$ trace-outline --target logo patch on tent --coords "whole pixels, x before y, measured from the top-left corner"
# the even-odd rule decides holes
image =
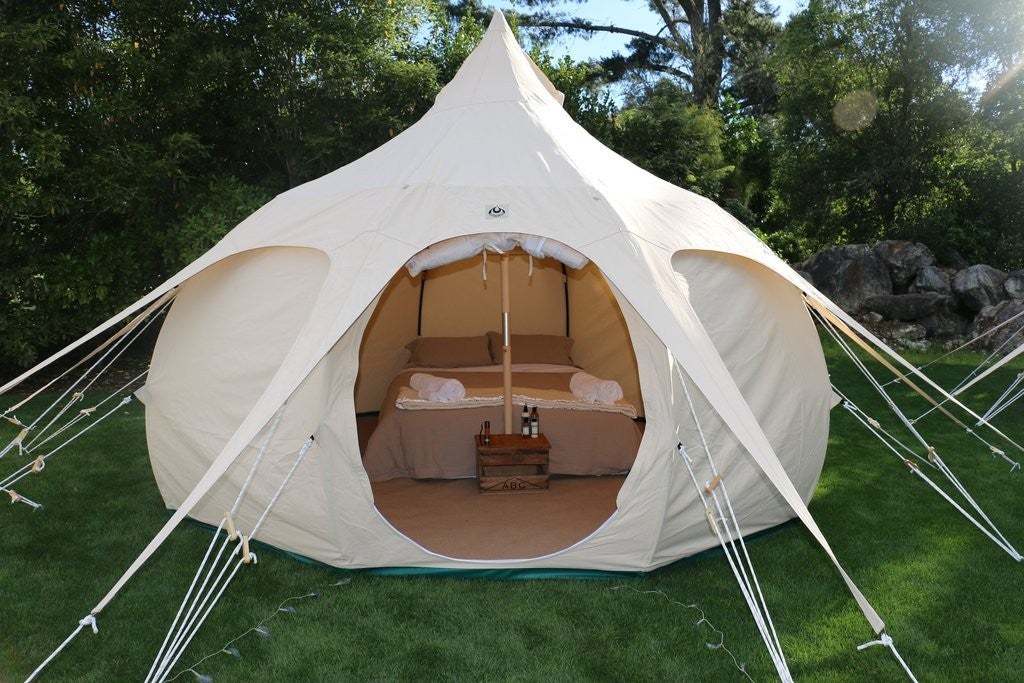
[[[488,207],[486,214],[488,218],[499,218],[504,217],[507,213],[507,206],[500,204],[496,204]]]

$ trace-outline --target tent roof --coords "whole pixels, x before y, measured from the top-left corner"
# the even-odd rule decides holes
[[[683,249],[704,249],[741,254],[778,267],[778,259],[741,224],[710,200],[662,181],[613,152],[591,136],[562,109],[559,93],[519,46],[503,16],[497,11],[485,36],[422,119],[378,149],[333,172],[285,192],[238,226],[213,251],[221,256],[261,246],[306,246],[332,253],[346,248],[361,235],[374,234],[381,248],[403,252],[398,262],[441,240],[464,234],[516,231],[556,239],[593,258],[587,247],[624,233],[671,253]],[[500,217],[490,210],[500,208]]]

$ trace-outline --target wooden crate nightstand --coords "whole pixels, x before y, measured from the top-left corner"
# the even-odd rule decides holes
[[[481,435],[476,435],[477,465],[477,473],[480,493],[511,493],[544,491],[548,489],[549,481],[549,456],[550,444],[546,437],[542,434],[535,438],[504,434],[492,434],[490,444],[484,446]]]

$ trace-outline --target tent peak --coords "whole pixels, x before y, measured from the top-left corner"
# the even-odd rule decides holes
[[[494,30],[499,31],[503,30],[511,32],[511,29],[502,11],[496,8],[492,14],[491,20],[488,26],[488,31]]]
[[[449,109],[467,105],[516,101],[528,101],[540,104],[553,103],[561,107],[564,97],[518,43],[514,34],[503,13],[496,9],[481,41],[467,58],[454,77],[438,94],[435,100],[434,109]]]

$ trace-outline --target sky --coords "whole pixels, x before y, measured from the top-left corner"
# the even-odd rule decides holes
[[[648,9],[645,3],[639,0],[626,1],[622,0],[588,0],[582,3],[564,2],[565,11],[581,16],[599,24],[609,24],[655,32],[662,26],[659,17]],[[579,37],[563,39],[561,46],[552,45],[549,50],[554,57],[559,57],[566,53],[571,55],[576,61],[607,56],[616,51],[621,51],[628,42],[630,37],[603,32],[599,32],[588,38]],[[772,5],[779,8],[779,19],[784,22],[788,17],[806,6],[807,0],[770,0]],[[501,5],[513,5],[515,2],[505,2]]]

